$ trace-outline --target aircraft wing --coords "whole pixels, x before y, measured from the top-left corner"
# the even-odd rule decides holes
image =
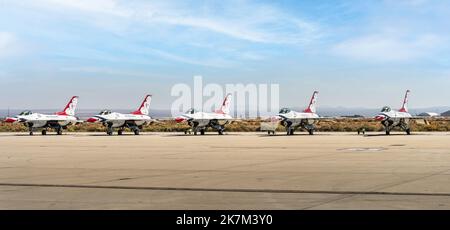
[[[232,123],[241,123],[246,121],[248,120],[242,119],[239,118],[239,119],[232,118],[234,119],[221,119],[223,120],[227,120],[231,122]]]
[[[432,119],[432,117],[418,116],[414,116],[408,119],[412,119],[415,120],[420,119],[427,120]]]
[[[342,119],[344,118],[336,117],[318,117],[314,118],[291,118],[288,120],[318,120],[316,121],[325,120],[335,120]]]
[[[428,125],[430,124],[429,121],[431,118],[431,117],[418,116],[414,116],[408,119],[414,120],[415,123],[419,124]]]
[[[169,117],[166,117],[162,118],[152,119],[152,122],[160,123],[163,122],[171,121],[175,121],[175,118]]]

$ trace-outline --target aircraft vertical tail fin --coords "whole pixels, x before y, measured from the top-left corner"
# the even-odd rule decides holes
[[[318,91],[314,91],[314,92],[311,99],[309,104],[308,107],[302,112],[309,113],[316,113],[316,106],[317,96],[319,92]]]
[[[139,115],[148,115],[149,113],[149,109],[152,95],[146,95],[143,101],[140,106],[136,111],[132,112],[132,114]]]
[[[214,112],[221,114],[228,114],[230,113],[230,109],[231,103],[232,94],[227,94],[227,96],[225,97],[223,102],[220,108]]]
[[[399,111],[402,112],[406,112],[407,114],[408,110],[408,107],[409,93],[412,91],[408,90],[407,90],[405,94],[405,95],[402,107],[401,108]]]
[[[58,115],[63,115],[74,116],[78,100],[78,96],[73,96],[68,103],[65,108],[61,111],[56,113]]]

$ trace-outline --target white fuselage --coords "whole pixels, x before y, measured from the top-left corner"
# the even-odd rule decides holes
[[[378,120],[382,122],[383,123],[389,123],[390,126],[397,126],[401,124],[401,122],[408,123],[410,118],[412,118],[412,116],[410,113],[397,111],[396,110],[392,110],[388,112],[381,112],[376,116],[376,120]]]
[[[400,127],[402,130],[406,131],[406,132],[409,136],[411,131],[410,128],[410,121],[416,118],[411,115],[411,114],[405,111],[401,111],[392,110],[388,107],[387,106],[382,109],[382,110],[376,117],[375,115],[375,120],[380,121],[383,126],[385,127],[386,134],[389,135],[392,130],[396,127]]]
[[[316,120],[316,119],[320,117],[315,113],[309,113],[301,112],[291,111],[287,113],[279,113],[277,116],[281,118],[282,123],[284,126],[288,125],[294,127],[298,127],[304,125],[311,125],[315,124]]]
[[[112,129],[113,128],[126,127],[130,126],[141,126],[149,124],[152,120],[151,116],[145,115],[129,114],[125,114],[114,112],[112,112],[112,113],[104,115],[96,115],[92,118],[97,118],[99,122],[101,122],[106,125],[110,125]]]
[[[25,115],[19,115],[13,118],[18,120],[16,122],[26,123],[28,127],[39,128],[57,126],[65,127],[72,124],[76,124],[78,119],[76,117],[67,115],[49,115],[37,113],[31,113],[33,114]]]
[[[211,125],[211,122],[216,121],[217,121],[219,125],[225,125],[225,124],[234,119],[228,114],[214,113],[196,112],[194,113],[190,113],[184,114],[179,117],[181,117],[187,121],[188,123],[192,123],[196,125],[196,127],[205,127]]]

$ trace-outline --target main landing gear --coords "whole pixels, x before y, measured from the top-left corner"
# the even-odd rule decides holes
[[[195,134],[193,135],[198,135],[199,131],[200,133],[200,135],[205,135],[207,127],[198,128],[200,127],[193,127],[192,129],[184,131],[184,134],[191,134],[192,131]],[[218,131],[216,132],[220,135],[223,135],[225,131],[225,127],[224,129],[221,125],[220,127],[212,127]]]
[[[139,135],[140,134],[140,130],[137,128],[133,130],[135,135]]]
[[[128,127],[133,131],[134,135],[140,135],[140,128],[138,127]],[[107,135],[113,135],[113,128],[109,126],[108,125],[107,131]],[[125,130],[125,128],[120,128],[118,131],[118,135],[123,135],[123,133]]]
[[[28,123],[28,125],[27,125],[29,130],[29,134],[30,136],[34,135],[33,131],[34,133],[34,127],[33,129],[32,123]]]
[[[198,131],[200,132],[200,135],[205,135],[206,129],[207,128],[198,129],[194,128],[194,135],[197,135]]]
[[[397,126],[394,126],[392,122],[386,121],[381,124],[385,127],[385,131],[386,135],[390,135],[392,130]],[[408,123],[404,122],[401,122],[398,126],[404,131],[405,131],[407,135],[411,135],[411,129]]]
[[[296,129],[292,127],[288,127],[286,130],[288,136],[290,135],[294,135],[295,130]],[[309,135],[314,135],[314,129],[312,128],[308,128],[310,129],[305,129],[308,131]]]
[[[294,128],[289,127],[287,130],[287,135],[289,136],[290,135],[294,135],[294,130],[295,132]]]
[[[63,128],[59,127],[56,129],[57,135],[62,135],[62,129]]]
[[[107,133],[107,135],[111,136],[113,134],[113,130],[112,125],[108,125],[106,133]]]
[[[63,128],[61,127],[56,127],[55,130],[56,130],[56,134],[58,135],[62,135],[62,132]],[[36,131],[36,129],[32,127],[29,127],[29,134],[30,136],[34,135],[34,131]],[[43,128],[41,131],[41,134],[45,136],[46,134],[47,136],[47,130],[48,132],[47,128]]]

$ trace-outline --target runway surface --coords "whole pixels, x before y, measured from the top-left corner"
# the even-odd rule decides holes
[[[102,133],[67,133],[63,135],[29,136],[25,133],[0,133],[0,209],[228,209],[450,209],[450,133],[418,133],[408,136],[399,133],[389,136],[377,134],[359,135],[351,133],[319,133],[313,136],[301,134],[293,136],[268,136],[262,133],[229,133],[221,137],[212,133],[202,136],[187,136],[176,133],[145,133],[141,135],[107,136]]]

